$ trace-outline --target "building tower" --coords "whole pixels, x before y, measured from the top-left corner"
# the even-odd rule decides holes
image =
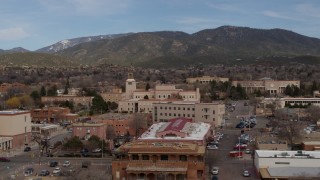
[[[128,79],[126,81],[126,99],[132,99],[133,97],[133,93],[136,89],[136,82],[134,78],[133,77],[133,73],[128,73]]]

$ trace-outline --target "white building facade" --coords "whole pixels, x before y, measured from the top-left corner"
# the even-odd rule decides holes
[[[308,178],[312,178],[319,177],[320,171],[320,152],[316,151],[288,151],[256,150],[255,153],[254,164],[257,170],[260,174],[263,179],[273,179],[277,178],[286,179],[300,177]]]

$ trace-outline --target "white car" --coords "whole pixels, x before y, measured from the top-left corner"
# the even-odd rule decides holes
[[[91,151],[94,153],[97,153],[102,151],[102,149],[101,148],[97,148]]]
[[[63,165],[65,167],[71,166],[69,165],[71,164],[70,161],[65,161]]]
[[[209,145],[208,144],[207,149],[218,149],[218,146],[214,145]]]
[[[219,168],[217,167],[213,167],[211,171],[212,175],[218,175],[219,171]]]
[[[249,177],[250,175],[249,171],[248,170],[244,170],[242,174],[243,174],[244,177]]]
[[[57,174],[61,172],[61,171],[60,167],[56,167],[53,171],[53,174]]]

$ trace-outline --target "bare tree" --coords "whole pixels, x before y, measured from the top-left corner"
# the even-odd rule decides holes
[[[300,131],[300,127],[298,123],[294,122],[287,121],[279,124],[279,130],[278,134],[279,138],[287,140],[289,144],[293,145],[293,144],[296,140],[300,139],[301,136]]]
[[[142,113],[135,113],[132,120],[129,125],[131,127],[135,130],[134,131],[136,137],[140,136],[143,132],[143,130],[147,129],[148,121],[148,114]]]
[[[319,120],[320,116],[320,107],[316,106],[309,106],[306,110],[307,114],[308,112],[308,117],[311,121],[311,122],[315,123]]]

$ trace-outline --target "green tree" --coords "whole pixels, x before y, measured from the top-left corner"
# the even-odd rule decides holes
[[[70,139],[64,144],[63,145],[64,148],[69,149],[80,149],[84,147],[84,145],[81,140],[80,140],[78,136],[75,136]]]
[[[47,91],[47,96],[57,96],[57,86],[55,85],[51,86]]]
[[[91,110],[93,114],[101,114],[106,113],[108,109],[108,105],[107,104],[104,100],[100,95],[96,95],[96,97],[95,95],[92,101],[92,105],[90,110]]]
[[[44,86],[42,86],[40,90],[40,94],[41,98],[42,96],[46,96],[46,90]]]
[[[68,90],[70,87],[69,78],[67,78],[67,80],[64,90],[63,94],[68,94]]]
[[[151,88],[149,83],[147,83],[145,89],[147,91]]]
[[[30,96],[33,100],[35,105],[38,105],[36,106],[40,105],[40,99],[41,99],[40,95],[38,91],[32,91],[30,95]]]

